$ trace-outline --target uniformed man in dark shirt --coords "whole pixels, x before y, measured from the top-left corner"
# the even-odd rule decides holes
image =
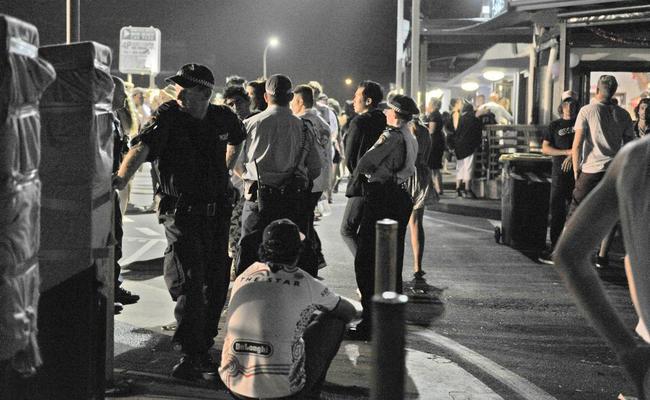
[[[407,225],[413,206],[411,194],[407,190],[405,183],[416,171],[415,166],[418,150],[417,140],[410,130],[408,123],[419,111],[414,101],[409,97],[397,94],[388,103],[389,108],[385,111],[388,127],[379,138],[359,160],[354,172],[364,176],[362,213],[359,230],[358,247],[355,258],[355,272],[357,284],[361,294],[361,301],[363,309],[362,320],[355,328],[349,331],[349,339],[366,340],[370,338],[371,324],[371,300],[374,293],[375,249],[375,225],[377,221],[387,218],[398,222],[397,246],[396,285],[394,291],[402,292],[402,273],[405,235]]]
[[[353,100],[354,112],[358,114],[350,121],[344,144],[346,164],[350,174],[350,178],[347,186],[346,193],[348,200],[341,225],[340,232],[344,241],[352,253],[356,255],[358,231],[361,217],[363,200],[362,195],[362,185],[367,179],[355,172],[358,161],[365,153],[378,139],[386,127],[386,118],[384,114],[378,107],[383,98],[383,92],[381,86],[375,82],[367,80],[360,83],[355,93]]]
[[[164,261],[165,280],[172,297],[176,302],[175,315],[178,323],[172,342],[185,355],[174,368],[172,376],[182,379],[199,379],[205,371],[216,371],[208,352],[218,331],[218,322],[226,298],[229,280],[229,266],[227,262],[227,242],[232,203],[228,170],[233,166],[245,134],[242,123],[228,106],[216,106],[209,103],[214,85],[214,77],[208,67],[198,64],[187,64],[166,81],[176,84],[177,100],[162,104],[151,120],[132,141],[132,146],[114,179],[114,187],[123,188],[144,161],[154,162],[159,170],[161,182],[157,195],[161,197],[159,211],[160,222],[164,224],[168,243]]]

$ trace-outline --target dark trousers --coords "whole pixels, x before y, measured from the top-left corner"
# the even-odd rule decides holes
[[[552,178],[550,197],[550,233],[552,248],[553,250],[563,230],[569,208],[572,198],[572,194],[574,189],[575,183],[572,170],[567,173],[563,172],[559,169],[556,171],[554,167]]]
[[[600,182],[604,176],[606,172],[594,173],[590,173],[580,172],[576,181],[574,189],[572,193],[572,199],[568,214],[566,218],[568,221],[575,211],[576,209],[586,197]]]
[[[177,322],[177,327],[172,341],[181,344],[183,353],[190,355],[199,355],[206,352],[214,343],[214,338],[218,332],[218,323],[227,295],[230,265],[227,261],[227,252],[228,232],[231,208],[225,207],[217,211],[217,216],[191,215],[164,215],[162,219],[164,224],[168,243],[164,259],[164,273],[166,283],[172,297],[176,302],[174,314]]]
[[[303,339],[305,343],[305,363],[306,381],[305,385],[301,391],[291,396],[282,398],[294,400],[301,399],[318,399],[329,368],[333,359],[337,353],[341,344],[345,330],[345,322],[326,313],[323,313],[316,318],[308,325],[303,334]],[[235,399],[251,400],[248,397],[233,394]]]
[[[353,255],[353,256],[357,253],[359,225],[360,227],[364,198],[359,196],[360,197],[350,197],[347,202],[341,224],[340,231],[343,240]]]
[[[308,217],[309,213],[313,214],[313,209],[309,212],[309,199],[306,194],[299,202],[283,202],[275,204],[260,212],[258,202],[245,201],[242,213],[242,231],[239,248],[239,254],[236,273],[239,275],[255,262],[259,261],[258,250],[261,243],[264,228],[274,220],[285,218],[289,219],[297,225],[303,234],[309,233]],[[315,277],[317,276],[317,266],[309,238],[306,238],[302,243],[301,254],[298,266]]]
[[[118,260],[122,258],[123,224],[122,218],[122,214],[120,208],[120,202],[119,195],[117,191],[115,191],[114,198],[114,234],[115,238],[114,253],[114,289],[117,289],[121,284],[120,278],[121,268]]]
[[[355,258],[355,272],[357,284],[362,296],[361,303],[363,308],[362,321],[358,330],[370,329],[372,297],[374,293],[375,275],[375,223],[381,219],[388,218],[398,222],[397,246],[397,284],[396,291],[402,293],[402,276],[405,234],[407,225],[413,206],[411,195],[404,189],[396,184],[365,184],[364,189],[364,201],[359,233],[358,249]]]
[[[320,239],[316,230],[314,226],[314,212],[323,193],[324,192],[313,192],[309,194],[309,200],[306,211],[307,217],[307,223],[309,230],[306,234],[307,238],[310,240],[313,253],[315,258],[317,266],[325,262],[324,257],[322,253],[322,245]]]

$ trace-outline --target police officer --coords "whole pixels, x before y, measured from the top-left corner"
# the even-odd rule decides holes
[[[226,298],[229,280],[229,265],[227,261],[227,243],[231,205],[228,170],[233,166],[245,134],[242,123],[229,107],[209,104],[215,82],[213,74],[206,66],[198,64],[186,64],[173,76],[165,79],[175,85],[177,99],[162,104],[151,120],[131,142],[132,146],[114,179],[114,187],[123,188],[144,161],[156,162],[161,181],[157,194],[160,198],[159,219],[164,224],[168,243],[164,259],[165,280],[172,297],[176,302],[175,313],[177,327],[173,339],[174,346],[185,355],[174,368],[171,375],[181,379],[200,379],[203,371],[215,371],[208,352],[218,331],[218,322]]]
[[[362,321],[353,329],[348,332],[350,339],[368,340],[370,336],[371,308],[371,300],[374,293],[375,237],[375,222],[387,218],[398,221],[397,271],[397,291],[402,292],[402,272],[405,234],[406,228],[413,205],[411,196],[406,187],[406,180],[415,173],[415,165],[418,149],[417,141],[409,129],[408,123],[419,111],[414,101],[409,97],[402,95],[395,95],[388,103],[388,108],[384,111],[388,127],[381,135],[377,141],[359,160],[357,167],[358,173],[366,176],[367,181],[363,183],[363,202],[358,247],[355,259],[355,271],[357,284],[362,296],[361,302],[363,307]]]
[[[305,204],[311,191],[311,185],[321,172],[321,161],[313,131],[303,120],[293,114],[289,104],[293,97],[292,84],[287,76],[278,74],[270,77],[266,82],[264,97],[268,104],[268,109],[244,121],[247,133],[246,142],[235,172],[244,180],[245,200],[242,217],[242,229],[237,273],[241,273],[258,259],[258,250],[262,240],[262,232],[267,225],[276,219],[287,218],[294,222],[305,235],[309,230]],[[299,261],[299,266],[315,276],[318,271],[309,268]]]

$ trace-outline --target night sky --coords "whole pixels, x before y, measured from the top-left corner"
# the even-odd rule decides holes
[[[330,96],[343,100],[352,96],[354,88],[345,86],[344,81],[349,76],[356,83],[363,79],[374,79],[387,87],[394,79],[395,60],[396,0],[118,0],[82,0],[81,23],[81,40],[93,40],[107,45],[114,50],[113,69],[117,73],[119,41],[119,31],[122,26],[154,26],[162,31],[162,71],[158,78],[172,75],[183,63],[196,62],[207,64],[213,71],[218,85],[222,85],[227,75],[238,74],[252,80],[262,75],[262,54],[268,37],[275,34],[281,41],[280,47],[268,50],[268,73],[286,73],[296,84],[314,80],[320,81]],[[0,11],[32,23],[39,29],[41,45],[65,42],[65,0],[0,0]],[[144,86],[148,80],[135,81]]]

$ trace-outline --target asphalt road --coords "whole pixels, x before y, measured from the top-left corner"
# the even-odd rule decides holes
[[[409,327],[408,348],[449,359],[505,399],[616,399],[619,393],[634,394],[633,389],[611,351],[589,326],[576,307],[553,267],[536,263],[525,255],[506,246],[495,243],[492,232],[494,222],[483,218],[468,217],[427,211],[425,217],[426,247],[423,264],[428,283],[440,289],[439,296],[444,304],[444,314],[428,328]],[[337,194],[332,205],[332,214],[321,219],[317,225],[328,266],[320,272],[325,281],[335,292],[352,299],[357,299],[352,256],[339,237],[338,228],[345,203],[343,195]],[[160,227],[152,214],[127,215],[125,250],[125,258],[145,260],[160,257],[164,248]],[[631,329],[636,325],[636,319],[626,285],[619,283],[603,282]],[[147,180],[142,177],[134,195],[134,203],[144,205],[149,203],[147,191],[142,189]],[[151,272],[125,271],[126,284],[151,278]],[[407,233],[407,240],[403,280],[410,280],[412,258]],[[166,297],[163,288],[155,288],[161,297]]]

